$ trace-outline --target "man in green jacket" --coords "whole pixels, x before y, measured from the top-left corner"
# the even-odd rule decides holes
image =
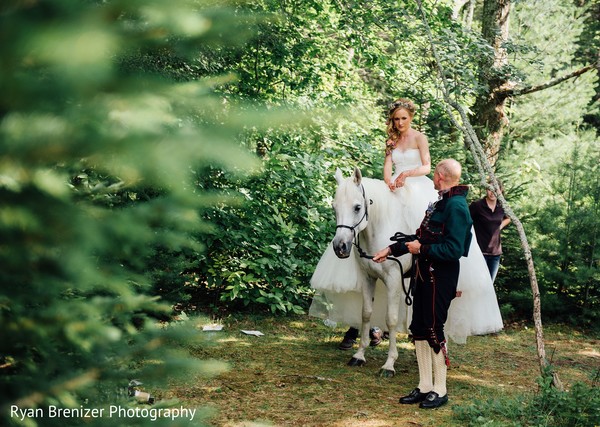
[[[446,371],[449,364],[444,329],[451,301],[456,295],[460,267],[459,260],[462,256],[467,256],[471,240],[471,231],[472,221],[466,200],[468,186],[459,185],[461,173],[461,165],[454,159],[441,160],[435,168],[433,181],[435,188],[439,191],[440,197],[438,201],[430,205],[415,236],[410,236],[404,241],[399,241],[379,251],[372,259],[376,262],[383,262],[390,254],[397,257],[409,252],[417,257],[416,268],[414,272],[415,286],[413,293],[413,313],[410,328],[414,340],[419,371],[419,385],[408,395],[400,398],[400,403],[406,404],[419,403],[421,408],[432,409],[444,405],[448,400],[446,385]]]

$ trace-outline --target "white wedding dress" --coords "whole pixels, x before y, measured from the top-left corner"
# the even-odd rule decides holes
[[[457,343],[465,343],[468,336],[497,332],[503,328],[503,324],[495,292],[485,260],[473,235],[468,257],[461,257],[458,289],[463,294],[452,301],[445,327],[446,337]],[[329,322],[341,323],[356,327],[361,326],[362,296],[357,280],[360,268],[357,258],[353,255],[345,259],[337,258],[330,243],[321,258],[311,278],[311,286],[317,291],[309,311],[309,315],[325,319]],[[438,193],[434,188],[432,180],[425,176],[407,177],[404,186],[390,193],[389,202],[398,205],[397,211],[404,213],[402,221],[408,221],[408,228],[402,228],[416,231],[424,216],[429,203],[438,200]],[[394,180],[401,172],[413,169],[421,165],[420,152],[417,148],[403,151],[395,149],[391,152],[394,169]],[[387,296],[384,284],[378,279],[376,287],[373,313],[370,325],[386,329],[385,317]],[[401,303],[398,326],[398,332],[407,333],[411,317],[410,308]]]

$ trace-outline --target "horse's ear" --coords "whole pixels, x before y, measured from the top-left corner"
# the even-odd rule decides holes
[[[362,176],[361,172],[359,168],[355,166],[354,173],[354,181],[356,185],[360,185],[361,184]]]
[[[343,179],[342,171],[338,168],[337,167],[335,174],[335,178],[338,184],[338,185],[342,183]]]

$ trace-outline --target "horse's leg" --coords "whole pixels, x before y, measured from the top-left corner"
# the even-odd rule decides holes
[[[388,358],[380,370],[380,375],[384,377],[391,377],[395,375],[395,370],[394,366],[398,356],[397,346],[396,342],[398,319],[398,315],[401,303],[402,296],[403,298],[401,277],[400,274],[391,273],[385,282],[387,290],[387,306],[386,321],[389,333],[389,343]]]
[[[361,366],[366,363],[365,352],[366,349],[369,345],[370,340],[369,335],[370,327],[370,323],[373,307],[373,301],[375,290],[375,279],[366,276],[362,286],[363,301],[362,316],[362,324],[360,334],[360,344],[357,351],[348,363],[349,366]]]

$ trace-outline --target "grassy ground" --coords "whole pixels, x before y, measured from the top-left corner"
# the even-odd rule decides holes
[[[450,344],[451,366],[448,373],[449,404],[436,410],[420,410],[418,406],[398,404],[398,398],[416,386],[418,377],[414,348],[406,336],[399,335],[399,357],[396,363],[396,377],[380,378],[377,373],[387,357],[388,341],[367,351],[367,365],[358,369],[345,366],[353,352],[336,350],[344,330],[328,328],[313,318],[300,316],[292,318],[250,318],[226,321],[222,332],[199,332],[210,338],[210,345],[194,348],[192,353],[201,359],[216,359],[228,362],[230,370],[212,379],[198,378],[189,386],[174,386],[162,397],[180,399],[186,406],[214,407],[214,414],[208,420],[209,425],[233,427],[266,425],[281,426],[458,426],[453,409],[457,405],[469,405],[472,401],[504,396],[525,396],[536,392],[539,372],[534,330],[523,325],[509,327],[501,333],[491,336],[470,337],[465,345]],[[600,340],[567,328],[545,327],[546,353],[557,368],[560,378],[567,388],[575,382],[593,383],[600,369]],[[241,329],[259,330],[266,335],[259,337],[243,335]]]

